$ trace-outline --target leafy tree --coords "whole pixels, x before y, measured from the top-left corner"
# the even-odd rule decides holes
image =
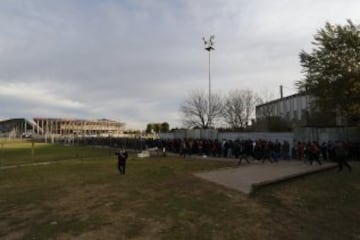
[[[146,133],[151,133],[155,130],[154,129],[153,123],[148,123],[146,129]]]
[[[158,123],[153,123],[152,126],[153,124],[153,129],[155,133],[159,133],[160,129],[160,124]]]
[[[166,122],[162,122],[164,123],[149,123],[147,124],[146,133],[151,133],[156,132],[154,133],[164,132],[168,132],[169,130],[169,124]]]
[[[333,25],[326,23],[324,28],[318,31],[314,38],[312,53],[308,53],[302,50],[300,54],[300,61],[305,77],[296,83],[300,91],[303,91],[315,97],[314,104],[319,111],[325,114],[331,115],[330,112],[336,112],[346,119],[351,119],[359,122],[360,110],[360,26],[353,23],[352,21],[348,20],[346,25]]]
[[[164,122],[160,124],[160,131],[163,132],[169,132],[170,127],[168,123],[166,122]]]
[[[207,96],[204,92],[198,91],[193,91],[188,97],[180,107],[180,109],[183,114],[183,123],[186,127],[195,128],[203,128],[205,129],[213,126],[221,116],[223,106],[221,97],[217,94],[213,93],[210,100],[211,104],[209,109],[209,100]]]

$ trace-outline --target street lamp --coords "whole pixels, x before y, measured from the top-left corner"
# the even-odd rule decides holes
[[[211,51],[216,49],[212,46],[214,46],[214,42],[215,36],[213,35],[212,34],[208,40],[205,39],[205,37],[202,38],[205,46],[205,51],[206,49],[209,53],[209,92],[208,109],[208,127],[212,126],[211,125],[211,120],[212,122],[211,115],[211,76],[210,65],[210,61]]]

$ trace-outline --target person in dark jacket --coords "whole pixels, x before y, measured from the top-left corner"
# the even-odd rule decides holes
[[[345,165],[348,169],[350,173],[352,170],[352,168],[346,160],[347,156],[347,150],[344,142],[342,141],[336,141],[334,151],[335,149],[335,158],[338,163],[338,171],[342,171],[343,165]]]
[[[121,175],[125,175],[126,161],[128,157],[128,155],[127,151],[119,151],[115,153],[118,157],[118,169]]]
[[[245,142],[241,142],[239,145],[240,150],[239,148],[240,155],[239,158],[238,165],[240,165],[243,159],[249,164],[250,163],[248,159],[248,154],[247,154]]]

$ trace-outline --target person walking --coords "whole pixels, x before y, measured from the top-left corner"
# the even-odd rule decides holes
[[[313,142],[310,146],[310,165],[314,164],[313,163],[313,161],[315,161],[320,165],[322,165],[322,163],[321,163],[319,158],[320,154],[320,151],[319,146],[317,142],[313,141]]]
[[[334,151],[335,149],[335,158],[338,163],[338,171],[342,171],[344,164],[348,169],[350,173],[352,171],[352,167],[350,165],[346,160],[347,155],[346,152],[345,143],[342,141],[336,141]]]
[[[127,151],[120,151],[122,150],[119,151],[115,153],[118,157],[118,168],[119,172],[121,175],[125,175],[126,163],[127,157],[128,159],[128,155]]]
[[[263,153],[262,156],[262,163],[265,163],[266,159],[267,160],[271,163],[273,163],[272,156],[272,145],[271,141],[267,142],[265,142],[265,140],[261,142],[261,152]]]
[[[240,149],[238,150],[240,150],[240,154],[239,158],[238,165],[241,165],[242,160],[244,159],[248,164],[250,163],[248,159],[248,154],[247,154],[245,142],[241,142],[239,145]]]
[[[180,148],[180,156],[183,156],[185,159],[187,152],[187,143],[185,139],[183,139],[182,141],[181,139]]]

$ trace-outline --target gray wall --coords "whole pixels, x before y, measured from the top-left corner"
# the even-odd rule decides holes
[[[318,141],[319,143],[330,140],[334,141],[337,140],[347,140],[355,142],[360,142],[360,128],[354,128],[356,127],[348,128],[339,127],[335,128],[298,128],[291,132],[218,132],[217,130],[209,129],[180,130],[169,133],[160,133],[159,135],[161,139],[187,138],[196,139],[216,139],[220,140],[225,139],[229,140],[244,139],[250,139],[254,140],[258,139],[262,139],[275,141],[276,140],[280,141],[287,140],[291,145],[293,141]]]
[[[355,142],[359,142],[360,140],[360,128],[352,127],[347,128],[343,127],[338,127],[336,128],[299,128],[295,129],[294,134],[294,139],[298,141],[315,141],[322,142],[332,140],[332,141],[337,140],[347,140]]]
[[[181,129],[179,130],[175,130],[174,132],[166,133],[159,133],[159,137],[162,139],[180,139],[184,138],[197,139],[218,139],[218,131],[213,129]]]
[[[273,141],[277,140],[281,141],[285,140],[289,141],[289,142],[293,140],[293,132],[281,132],[277,133],[271,132],[218,132],[217,130],[209,129],[211,130],[199,129],[195,129],[193,130],[177,130],[173,132],[169,133],[160,133],[159,135],[161,139],[189,138],[194,139],[216,139],[220,140],[224,139],[229,140],[234,140],[239,139],[241,140],[250,139],[254,140],[259,139],[273,140]]]

